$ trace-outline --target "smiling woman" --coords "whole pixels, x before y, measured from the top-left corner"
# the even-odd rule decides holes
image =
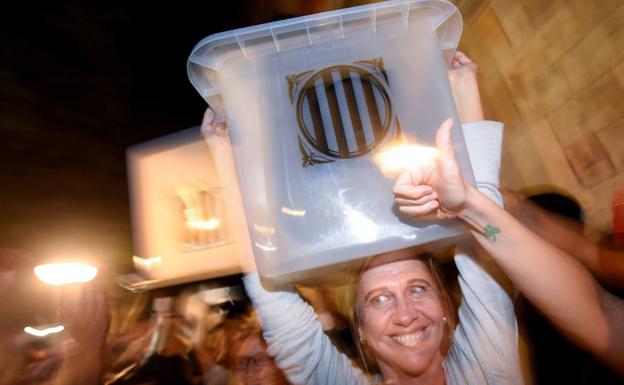
[[[358,299],[353,312],[353,325],[358,337],[357,341],[363,353],[366,367],[370,367],[372,362],[385,378],[398,377],[398,372],[404,372],[416,377],[435,367],[442,373],[442,357],[446,356],[450,347],[455,323],[455,310],[436,263],[431,255],[417,255],[410,249],[374,256],[363,269],[357,282],[355,298]]]
[[[291,384],[321,385],[334,383],[366,385],[377,384],[519,384],[523,383],[519,368],[517,328],[511,301],[503,289],[479,264],[476,258],[458,250],[454,258],[459,274],[458,278],[462,297],[458,312],[459,323],[454,325],[453,310],[428,256],[416,255],[409,249],[373,257],[356,284],[356,297],[354,314],[354,328],[365,362],[366,372],[354,367],[349,359],[335,348],[324,333],[313,309],[296,294],[285,288],[280,291],[269,291],[262,287],[257,273],[247,275],[244,279],[246,288],[259,317],[269,349]]]
[[[456,318],[443,284],[429,256],[421,255],[410,249],[389,252],[371,258],[356,281],[355,309],[353,313],[354,330],[367,362],[375,366],[364,371],[354,366],[351,360],[332,345],[313,309],[290,287],[271,291],[262,286],[252,255],[244,254],[245,287],[257,313],[270,353],[291,384],[314,385],[339,384],[355,385],[388,384],[406,385],[417,384],[439,385],[478,384],[523,384],[519,363],[517,326],[511,300],[503,289],[479,263],[482,259],[477,253],[458,246],[455,251],[454,261],[457,268],[461,299]],[[465,55],[457,53],[449,73],[453,91],[462,90],[456,96],[456,105],[465,106],[464,98],[470,99],[469,108],[470,123],[461,124],[478,189],[499,205],[503,203],[498,188],[498,175],[502,142],[502,123],[483,121],[476,81],[476,67]],[[427,187],[415,187],[422,198],[415,201],[396,193],[396,200],[408,211],[435,203],[439,192]],[[209,138],[220,135],[215,126],[207,123],[205,133]],[[437,167],[441,160],[437,156],[434,164],[426,167]],[[448,130],[452,123],[450,119],[442,124]],[[217,149],[217,141],[206,140]],[[409,179],[396,183],[409,185]]]
[[[461,298],[456,325],[452,306],[431,256],[416,254],[415,250],[407,249],[386,253],[371,258],[356,281],[355,309],[353,313],[354,328],[366,365],[367,373],[357,368],[330,343],[313,311],[298,295],[287,290],[269,291],[262,287],[257,272],[245,276],[245,286],[259,316],[269,350],[292,384],[319,385],[333,383],[368,385],[375,383],[394,384],[523,384],[519,368],[517,327],[511,300],[502,288],[479,263],[481,259],[473,252],[468,253],[458,245],[454,259],[457,268]],[[490,168],[497,169],[502,133],[500,124],[492,122],[478,122],[463,125],[469,154],[473,164],[483,166],[474,169],[479,189],[500,204],[501,198],[497,191],[498,177]],[[488,142],[494,151],[474,151],[474,142]],[[430,192],[428,200],[435,199],[435,193]]]

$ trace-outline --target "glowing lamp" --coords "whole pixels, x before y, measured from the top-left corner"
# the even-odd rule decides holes
[[[48,284],[56,286],[74,283],[85,283],[94,279],[98,271],[96,267],[85,263],[50,263],[36,266],[34,269],[35,275],[42,281]]]

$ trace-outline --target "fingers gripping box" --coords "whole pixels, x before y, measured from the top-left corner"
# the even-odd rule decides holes
[[[209,36],[196,45],[188,61],[189,79],[222,120],[227,120],[232,150],[253,251],[260,273],[268,278],[297,280],[316,279],[364,257],[396,249],[451,240],[463,232],[457,223],[409,223],[398,216],[393,205],[392,186],[397,174],[383,168],[378,156],[388,149],[407,143],[432,146],[437,126],[449,116],[458,121],[447,75],[448,62],[454,53],[461,31],[461,17],[453,4],[442,0],[424,1],[413,0],[385,2],[250,27]],[[473,178],[460,127],[456,122],[453,132],[453,140],[462,172],[471,184]]]

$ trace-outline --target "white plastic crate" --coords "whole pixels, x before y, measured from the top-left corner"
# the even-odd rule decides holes
[[[397,173],[381,172],[378,161],[379,153],[401,142],[431,145],[437,128],[446,117],[454,117],[453,140],[462,171],[470,183],[473,178],[447,76],[447,65],[457,45],[461,31],[461,17],[456,7],[448,1],[411,1],[384,2],[260,25],[209,36],[196,45],[187,61],[190,81],[217,113],[218,120],[227,120],[232,148],[254,254],[261,275],[275,279],[320,279],[322,275],[340,270],[344,265],[381,252],[451,240],[464,231],[457,223],[407,223],[395,214],[391,189]],[[217,167],[227,174],[227,160],[215,159]]]
[[[148,288],[165,286],[235,274],[240,272],[239,258],[240,252],[239,244],[234,236],[232,214],[229,208],[233,206],[228,200],[219,181],[209,150],[197,126],[130,147],[127,151],[127,162],[134,249],[133,261],[138,275],[124,284],[128,287]]]

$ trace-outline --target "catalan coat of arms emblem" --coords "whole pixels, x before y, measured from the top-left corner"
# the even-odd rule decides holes
[[[336,160],[357,158],[368,154],[389,138],[396,139],[401,138],[401,129],[391,103],[387,73],[384,68],[383,58],[379,58],[332,66],[318,70],[311,70],[287,76],[288,91],[299,129],[298,144],[301,154],[303,167],[332,162]]]

